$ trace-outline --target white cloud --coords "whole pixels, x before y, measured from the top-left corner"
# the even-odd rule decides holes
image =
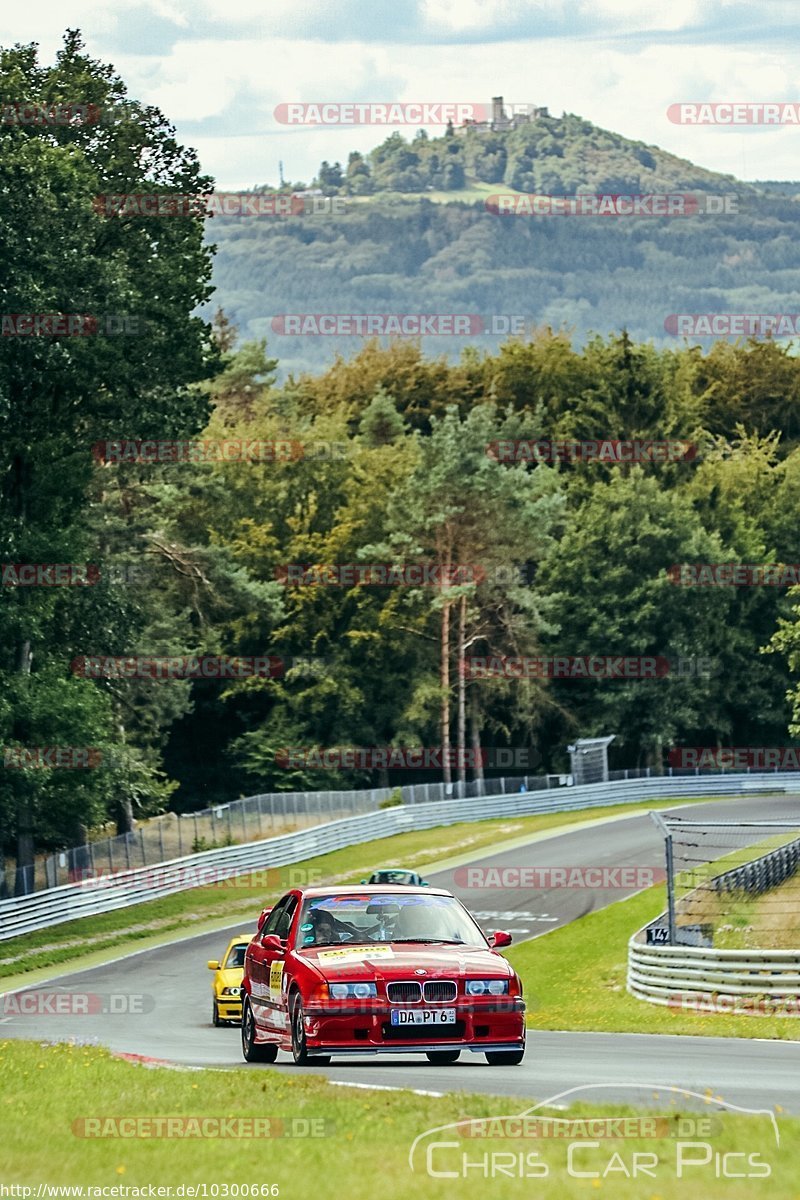
[[[446,0],[419,0],[420,25],[417,45],[394,44],[401,31],[387,22],[384,41],[367,40],[367,32],[348,34],[355,10],[348,0],[189,0],[126,0],[124,7],[111,8],[105,0],[41,0],[28,11],[17,7],[11,19],[0,11],[0,42],[40,40],[43,60],[50,61],[67,26],[82,27],[91,55],[114,63],[134,96],[159,105],[177,125],[180,139],[199,148],[204,169],[217,177],[220,187],[240,187],[253,182],[277,182],[277,160],[283,158],[289,176],[310,179],[322,158],[345,160],[349,148],[369,150],[391,129],[317,130],[277,126],[272,115],[275,105],[286,100],[361,100],[484,101],[501,92],[509,102],[546,103],[555,114],[574,110],[598,125],[662,147],[710,168],[746,177],[791,178],[799,174],[797,150],[800,130],[693,128],[670,124],[665,111],[674,101],[795,99],[798,95],[796,57],[786,0],[774,0],[756,10],[739,0],[676,0],[658,7],[649,0]],[[755,45],[735,39],[736,24],[748,13],[766,29],[766,20],[775,21],[774,38]],[[479,35],[500,36],[505,20],[517,21],[513,37],[483,45]],[[339,13],[336,44],[315,40]],[[225,23],[226,38],[209,36],[209,20]],[[709,19],[716,25],[693,38],[686,30]],[[571,22],[576,36],[554,37],[560,22]],[[652,29],[652,37],[627,38],[624,30]],[[519,21],[528,21],[536,37],[520,34]],[[380,0],[370,7],[372,39]],[[725,22],[731,17],[730,42]]]

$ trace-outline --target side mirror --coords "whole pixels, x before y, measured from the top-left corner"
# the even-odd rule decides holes
[[[208,960],[207,965],[208,969],[216,971],[218,970],[220,965],[218,960]]]
[[[365,879],[363,879],[360,881],[361,885],[365,885],[369,882]]]
[[[491,946],[496,949],[502,948],[511,944],[513,939],[510,933],[503,931],[495,931],[489,935],[488,939]]]
[[[430,886],[429,882],[424,880],[422,881],[421,882],[421,886],[425,887]]]
[[[276,934],[267,934],[262,941],[262,945],[265,950],[276,952],[283,952],[285,948],[285,944]]]

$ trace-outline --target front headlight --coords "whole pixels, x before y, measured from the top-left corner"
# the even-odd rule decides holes
[[[350,983],[329,983],[329,992],[332,999],[341,1000],[352,998],[362,999],[375,998],[377,994],[377,988],[375,982],[354,982]]]
[[[226,987],[221,990],[221,995],[226,996],[239,996],[242,988],[236,987]]]
[[[509,983],[507,979],[473,979],[466,981],[466,993],[469,995],[507,995],[509,992]]]

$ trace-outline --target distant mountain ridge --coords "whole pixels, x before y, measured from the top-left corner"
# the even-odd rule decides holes
[[[245,338],[266,338],[282,374],[323,369],[337,352],[349,357],[365,343],[353,336],[289,336],[282,314],[473,314],[483,318],[486,331],[473,337],[423,337],[425,352],[456,357],[467,344],[493,351],[503,338],[491,330],[548,326],[569,331],[577,343],[626,328],[633,339],[677,346],[675,313],[800,313],[799,185],[774,181],[752,184],[703,168],[660,150],[599,129],[578,116],[540,116],[505,132],[468,130],[433,139],[418,133],[410,142],[395,132],[365,157],[353,151],[345,170],[324,163],[316,180],[320,190],[341,199],[287,219],[219,216],[210,223],[210,236],[218,247],[213,277],[217,290],[205,314],[220,304]],[[733,207],[690,216],[498,215],[489,197],[509,189],[538,195],[704,193],[736,198]]]

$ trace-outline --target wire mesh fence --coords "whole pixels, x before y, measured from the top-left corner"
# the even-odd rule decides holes
[[[668,895],[667,930],[671,943],[734,950],[761,949],[797,949],[800,945],[800,817],[794,821],[696,822],[673,817],[659,820],[666,835],[666,870]]]
[[[340,791],[264,793],[182,815],[171,812],[140,823],[128,834],[93,837],[88,841],[38,858],[34,864],[24,867],[7,860],[0,876],[0,897],[21,895],[130,868],[151,866],[205,850],[267,838],[375,810],[390,801],[408,804],[491,795],[556,786],[562,776],[485,779],[454,784],[428,783],[403,787]]]
[[[429,782],[394,788],[307,792],[280,792],[256,795],[190,813],[170,813],[138,823],[133,832],[120,835],[93,835],[85,844],[66,847],[46,856],[39,856],[30,866],[19,866],[8,857],[0,871],[0,898],[21,895],[123,869],[154,865],[203,850],[269,838],[342,818],[372,811],[392,800],[406,805],[502,795],[520,791],[531,792],[573,784],[575,780],[569,773],[486,778],[454,783]],[[609,771],[609,782],[661,776],[696,776],[732,774],[727,768],[667,768],[663,771],[648,767]]]

